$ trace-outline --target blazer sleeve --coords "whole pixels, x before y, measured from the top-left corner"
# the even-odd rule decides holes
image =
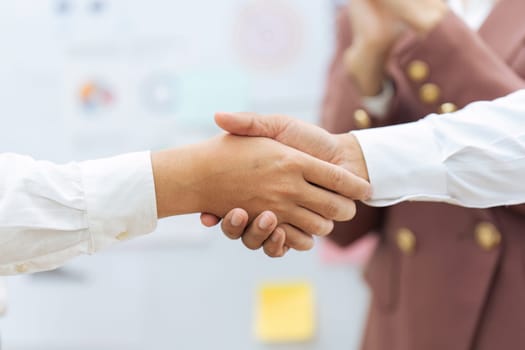
[[[331,132],[338,133],[342,133],[357,129],[385,126],[391,123],[390,117],[393,111],[397,111],[399,98],[397,91],[395,93],[386,116],[378,117],[368,110],[363,103],[363,99],[356,87],[354,81],[345,68],[344,59],[345,53],[352,43],[352,33],[350,20],[348,14],[347,7],[343,7],[337,14],[336,27],[336,45],[335,52],[328,71],[328,75],[322,108],[321,119],[322,125]]]
[[[450,11],[439,25],[424,38],[413,40],[395,53],[399,65],[407,83],[411,94],[419,104],[419,108],[427,113],[412,118],[418,119],[427,114],[443,112],[439,109],[445,103],[452,103],[458,108],[462,108],[472,102],[484,100],[492,100],[509,94],[525,87],[525,82],[517,73],[480,38],[479,34],[467,27],[465,23]]]

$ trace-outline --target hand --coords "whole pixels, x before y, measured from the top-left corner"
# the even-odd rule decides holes
[[[397,40],[402,32],[402,24],[397,16],[392,15],[390,12],[381,6],[374,0],[351,0],[348,4],[348,13],[351,25],[353,38],[352,41],[354,46],[373,51],[374,54],[386,54]]]
[[[316,158],[339,166],[349,171],[368,182],[368,173],[363,153],[356,138],[350,133],[336,135],[312,124],[283,115],[259,115],[255,113],[217,113],[215,119],[218,126],[224,130],[234,135],[269,138]],[[363,199],[362,183],[356,183],[346,190],[353,199]]]
[[[368,181],[368,174],[365,161],[359,145],[354,136],[350,134],[334,135],[316,126],[284,116],[260,116],[255,114],[245,113],[227,114],[221,113],[216,115],[216,122],[221,128],[234,134],[252,136],[258,135],[271,138],[323,160],[333,163],[353,172]],[[240,237],[251,242],[257,242],[258,247],[264,246],[265,252],[271,256],[282,256],[288,247],[294,248],[294,242],[288,242],[288,236],[289,227],[279,226],[280,230],[274,231],[270,230],[275,220],[265,229],[253,224],[247,227],[247,214],[239,209],[229,213],[227,217],[223,220],[222,227],[227,236],[234,239]],[[201,220],[207,226],[212,226],[218,223],[219,218],[203,213]],[[279,245],[283,231],[287,235],[285,245]]]
[[[152,158],[157,198],[158,216],[162,217],[193,212],[207,212],[222,217],[233,208],[240,207],[245,208],[250,217],[254,217],[266,209],[272,210],[281,224],[289,224],[311,235],[325,235],[331,232],[333,225],[332,220],[342,221],[351,219],[355,214],[355,203],[346,197],[354,196],[365,197],[368,190],[368,184],[349,172],[267,138],[251,138],[228,135],[223,135],[198,145],[180,149],[153,153]]]
[[[401,22],[382,7],[377,5],[375,1],[367,0],[351,0],[348,5],[348,12],[352,29],[352,46],[345,51],[344,60],[345,66],[349,74],[354,78],[356,86],[363,96],[374,96],[380,93],[385,79],[385,67],[389,52],[402,33],[403,27]]]
[[[282,227],[277,227],[278,223],[277,218],[274,213],[270,211],[266,211],[261,214],[249,225],[249,215],[245,210],[237,208],[229,212],[224,218],[221,223],[221,228],[227,237],[233,240],[241,238],[245,246],[251,249],[257,249],[262,246],[266,255],[273,257],[283,257],[291,247],[299,251],[310,250],[314,243],[312,237],[298,230],[286,232]],[[210,227],[217,225],[220,219],[210,214],[201,214],[201,220],[204,225]]]
[[[448,10],[448,7],[445,1],[441,0],[370,0],[375,2],[393,15],[401,20],[417,32],[423,35],[425,35],[438,25],[445,16]]]

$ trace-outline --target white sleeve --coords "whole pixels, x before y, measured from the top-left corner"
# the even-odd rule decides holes
[[[435,201],[446,202],[467,207],[481,208],[525,203],[525,90],[521,90],[503,98],[490,102],[476,102],[457,112],[446,115],[431,115],[420,121],[401,125],[353,132],[361,145],[366,161],[373,192],[372,199],[367,203],[374,206],[385,206],[408,200],[413,201]]]
[[[381,93],[375,96],[366,96],[362,98],[362,103],[365,108],[373,115],[377,118],[382,119],[387,116],[388,111],[395,94],[395,90],[392,81],[386,79],[383,83],[383,87]]]
[[[0,274],[5,275],[53,269],[62,265],[70,259],[81,254],[90,254],[121,240],[132,238],[151,232],[155,229],[157,220],[156,202],[150,152],[143,152],[124,155],[112,158],[62,165],[58,165],[43,161],[36,161],[29,157],[12,154],[0,154]]]

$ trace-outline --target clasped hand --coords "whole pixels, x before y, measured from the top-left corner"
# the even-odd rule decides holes
[[[352,219],[355,214],[355,203],[348,198],[363,200],[369,197],[370,189],[366,167],[362,153],[356,139],[351,134],[333,135],[318,127],[284,116],[262,116],[248,113],[228,114],[221,113],[216,116],[216,123],[225,130],[233,134],[245,136],[252,136],[251,140],[255,142],[247,154],[245,150],[232,150],[231,156],[235,157],[237,152],[241,152],[240,157],[249,161],[250,156],[261,157],[256,163],[265,168],[265,160],[274,161],[269,158],[268,152],[279,143],[286,145],[286,155],[282,154],[278,157],[277,171],[269,167],[260,174],[257,179],[246,179],[246,173],[223,173],[219,179],[233,186],[226,193],[233,193],[226,206],[231,209],[225,216],[215,210],[217,203],[211,201],[209,208],[200,218],[205,226],[215,226],[223,216],[222,229],[230,239],[241,239],[247,248],[256,249],[263,247],[266,254],[272,257],[282,257],[289,248],[300,250],[310,250],[313,246],[313,236],[323,236],[331,233],[333,221],[344,221]],[[257,135],[276,140],[274,141],[260,139]],[[237,141],[248,144],[249,138]],[[242,189],[247,187],[247,193],[239,193]],[[282,165],[283,158],[288,165]]]

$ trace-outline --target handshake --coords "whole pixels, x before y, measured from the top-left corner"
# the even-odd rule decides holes
[[[263,247],[266,254],[272,257],[282,257],[290,248],[303,251],[313,248],[313,236],[326,236],[333,230],[334,221],[349,221],[357,214],[354,200],[366,200],[371,193],[365,161],[357,139],[351,134],[334,135],[316,126],[280,115],[262,116],[250,113],[218,113],[215,118],[218,125],[229,133],[192,146],[153,153],[152,162],[157,198],[158,218],[176,215],[200,212],[202,224],[213,227],[222,219],[222,229],[230,239],[241,239],[246,247],[254,250]]]

